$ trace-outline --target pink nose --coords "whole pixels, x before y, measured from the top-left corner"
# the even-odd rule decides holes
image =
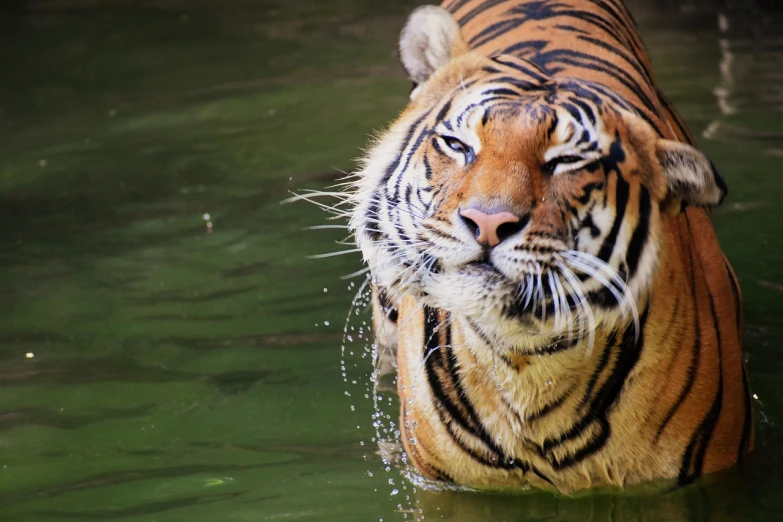
[[[467,225],[474,233],[478,242],[481,244],[492,248],[511,235],[517,232],[522,228],[519,217],[507,211],[491,214],[487,214],[479,210],[473,208],[469,208],[460,211],[459,213]]]

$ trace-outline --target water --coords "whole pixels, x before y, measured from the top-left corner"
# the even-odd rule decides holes
[[[282,520],[315,521],[439,520],[466,521],[702,521],[779,520],[783,511],[781,359],[776,351],[783,334],[778,305],[783,297],[782,189],[783,159],[783,56],[782,13],[769,11],[774,3],[699,1],[630,3],[655,62],[658,80],[729,182],[731,197],[713,216],[721,241],[743,284],[747,325],[748,368],[756,402],[757,451],[741,468],[715,476],[694,487],[664,495],[594,493],[570,499],[528,491],[518,496],[433,491],[414,486],[378,455],[378,438],[393,437],[396,405],[384,376],[379,384],[382,415],[374,417],[370,355],[358,331],[367,314],[351,317],[352,339],[341,356],[342,327],[357,285],[338,278],[361,268],[356,253],[312,261],[305,256],[343,249],[341,230],[302,231],[303,226],[324,223],[325,215],[310,205],[279,205],[292,189],[324,187],[349,168],[371,131],[384,125],[404,103],[409,86],[396,64],[394,47],[400,24],[415,2],[220,0],[185,1],[34,0],[6,2],[0,13],[0,479],[1,521],[123,520],[144,522]],[[398,458],[393,445],[383,442],[389,458]]]

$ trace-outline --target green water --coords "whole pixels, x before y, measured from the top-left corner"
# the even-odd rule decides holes
[[[360,281],[339,278],[361,268],[356,254],[313,260],[305,256],[343,249],[340,230],[302,231],[305,226],[325,223],[325,214],[307,204],[279,205],[292,189],[322,188],[348,170],[372,131],[381,127],[404,105],[409,87],[396,64],[394,45],[401,22],[416,2],[243,0],[42,0],[4,2],[0,21],[0,521],[390,521],[394,520],[509,521],[726,521],[783,519],[781,426],[783,411],[780,302],[783,297],[783,206],[783,87],[783,17],[741,1],[732,11],[706,1],[630,3],[655,61],[658,80],[728,180],[732,195],[713,217],[726,252],[739,274],[745,295],[747,363],[756,400],[757,451],[743,466],[687,489],[663,495],[595,493],[572,499],[530,492],[515,497],[417,489],[377,455],[377,437],[394,431],[395,410],[388,393],[380,395],[386,417],[375,418],[369,376],[372,366],[361,331],[367,313],[351,316],[354,339],[341,354],[342,328]]]

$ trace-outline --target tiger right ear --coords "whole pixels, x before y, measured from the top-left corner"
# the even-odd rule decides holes
[[[409,17],[401,33],[399,45],[399,54],[403,67],[415,84],[419,85],[425,82],[436,70],[449,62],[454,57],[467,52],[467,46],[461,36],[459,26],[448,10],[437,6],[428,5],[417,8]],[[410,97],[415,97],[416,88]]]
[[[661,139],[656,142],[655,150],[669,189],[669,198],[678,201],[684,201],[689,204],[710,207],[719,205],[727,194],[728,189],[725,182],[712,163],[705,155],[690,145],[672,140]]]

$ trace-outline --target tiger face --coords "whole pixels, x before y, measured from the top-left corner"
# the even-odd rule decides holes
[[[468,322],[482,343],[528,354],[589,337],[600,325],[633,321],[657,269],[662,213],[679,210],[681,203],[715,205],[725,196],[725,186],[706,157],[688,145],[660,138],[649,123],[621,98],[600,85],[575,79],[549,77],[530,63],[512,56],[486,57],[467,52],[454,22],[443,9],[423,7],[412,16],[401,37],[401,58],[412,78],[418,83],[403,114],[369,151],[358,180],[351,225],[375,283],[396,299],[409,293],[427,306],[443,309]]]

